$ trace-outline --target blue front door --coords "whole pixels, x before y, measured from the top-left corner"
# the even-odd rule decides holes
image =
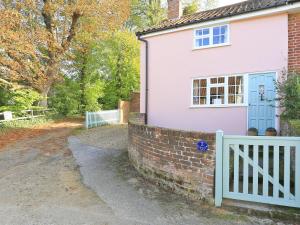
[[[260,74],[255,74],[249,75],[249,94],[248,99],[249,97],[248,118],[248,128],[257,128],[260,135],[264,135],[266,129],[270,127],[275,128],[275,85],[276,73],[262,73]]]

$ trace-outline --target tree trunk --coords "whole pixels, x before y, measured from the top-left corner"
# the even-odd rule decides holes
[[[48,94],[51,88],[51,86],[49,86],[45,88],[41,93],[42,98],[39,103],[39,106],[46,108],[48,107]]]
[[[42,87],[40,91],[41,95],[42,95],[42,99],[39,103],[39,106],[47,108],[48,106],[48,94],[51,89],[52,86],[56,79],[57,79],[58,75],[58,69],[59,63],[54,61],[54,62],[49,63],[48,67],[46,72],[47,80],[43,86]]]

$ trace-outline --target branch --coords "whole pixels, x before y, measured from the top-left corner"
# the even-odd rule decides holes
[[[76,12],[73,12],[72,19],[71,27],[70,28],[68,38],[63,41],[62,46],[63,50],[66,51],[69,47],[71,43],[71,42],[75,36],[76,34],[76,27],[78,23],[79,18],[83,15],[82,13],[78,12],[74,11]]]
[[[49,12],[46,12],[48,11],[44,8],[47,6],[48,2],[48,0],[43,0],[44,4],[44,6],[42,12],[42,17],[43,15],[45,26],[46,24],[46,28],[53,36],[53,24],[52,17]]]

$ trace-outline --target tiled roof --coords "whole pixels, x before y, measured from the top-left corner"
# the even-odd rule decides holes
[[[295,2],[300,2],[300,0],[249,0],[242,2],[210,10],[200,12],[182,17],[178,19],[166,20],[160,24],[156,26],[150,27],[136,33],[138,36],[155,32],[183,26],[203,22],[218,19],[239,15],[262,10],[283,6],[288,4],[292,4]]]

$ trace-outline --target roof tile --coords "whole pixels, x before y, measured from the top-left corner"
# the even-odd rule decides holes
[[[222,7],[210,10],[200,12],[182,17],[178,19],[166,20],[159,24],[155,26],[147,28],[136,33],[138,36],[160,31],[174,28],[192,24],[218,19],[224,18],[232,16],[244,14],[256,11],[263,10],[283,6],[287,4],[291,4],[295,2],[300,2],[300,0],[249,0],[242,2]]]

